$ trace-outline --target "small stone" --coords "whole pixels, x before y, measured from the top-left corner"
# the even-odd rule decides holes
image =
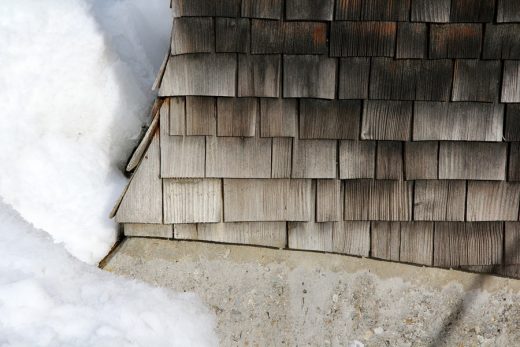
[[[374,329],[374,333],[378,335],[382,334],[384,332],[383,328],[379,327],[378,327]]]

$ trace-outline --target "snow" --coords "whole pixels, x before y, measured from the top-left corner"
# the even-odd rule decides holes
[[[194,294],[177,294],[107,273],[94,266],[106,255],[115,242],[117,227],[107,216],[127,181],[121,170],[138,138],[154,97],[150,88],[168,45],[171,21],[168,0],[3,0],[0,9],[0,145],[0,255],[0,346],[212,346],[218,344],[214,332],[214,317]]]

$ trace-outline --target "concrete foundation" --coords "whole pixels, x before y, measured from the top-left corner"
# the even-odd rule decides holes
[[[520,281],[504,278],[337,255],[297,251],[279,250],[255,247],[139,238],[127,238],[106,261],[104,268],[109,271],[179,291],[196,292],[215,313],[217,318],[217,331],[222,346],[362,346],[480,346],[515,346],[520,344]]]

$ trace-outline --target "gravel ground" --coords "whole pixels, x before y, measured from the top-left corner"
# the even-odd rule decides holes
[[[241,246],[135,238],[125,240],[104,265],[106,270],[178,291],[196,292],[217,315],[217,331],[222,346],[461,346],[520,346],[520,281],[496,277],[336,255]]]

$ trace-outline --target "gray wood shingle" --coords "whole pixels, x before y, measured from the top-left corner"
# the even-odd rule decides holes
[[[240,54],[238,57],[238,97],[250,96],[265,97],[276,97],[280,96],[281,62],[281,55],[251,55]]]
[[[371,223],[371,247],[370,256],[376,258],[394,261],[399,261],[401,225],[401,222],[379,222],[375,221]]]
[[[500,182],[474,181],[468,181],[467,206],[466,221],[517,221],[519,218],[520,194],[520,183]]]
[[[174,97],[172,98],[168,98],[165,102],[169,108],[169,135],[185,135],[186,129],[186,97]],[[166,127],[166,123],[161,125]]]
[[[332,238],[333,247],[332,251],[337,253],[360,256],[365,257],[369,256],[370,248],[370,222],[358,221],[343,221],[333,223]]]
[[[204,136],[161,136],[161,177],[166,178],[189,178],[204,177],[205,163],[204,165],[205,151],[205,140]]]
[[[214,22],[212,18],[206,18],[187,17],[183,18],[174,18],[173,24],[171,46],[171,54],[174,55],[190,53],[202,53],[213,52],[215,48],[215,37]]]
[[[235,223],[203,223],[197,224],[195,235],[191,235],[187,239],[238,244],[256,245],[270,247],[283,248],[287,245],[286,234],[286,222],[237,222]]]
[[[501,23],[502,22],[520,22],[520,2],[516,0],[498,0],[497,5],[497,22]]]
[[[215,22],[216,30],[216,52],[229,52],[248,53],[250,50],[250,22],[248,19],[240,18],[216,18]]]
[[[520,103],[520,61],[505,61],[504,66],[501,102],[508,103]]]
[[[508,180],[511,181],[519,182],[520,180],[520,142],[514,142],[510,144],[509,163],[508,168],[509,166]]]
[[[376,177],[375,176],[376,141],[340,141],[339,154],[339,173],[341,179],[349,179],[372,178]]]
[[[262,98],[260,101],[260,109],[261,137],[294,137],[298,136],[298,99],[270,98]]]
[[[414,197],[414,220],[421,221],[465,221],[466,187],[466,181],[454,180],[419,180],[415,182]]]
[[[255,136],[258,117],[258,99],[254,98],[217,98],[217,136],[234,136],[251,137]]]
[[[377,141],[376,168],[376,179],[384,179],[401,180],[404,178],[403,165],[403,142],[397,141]]]
[[[272,165],[271,178],[290,178],[292,169],[292,146],[293,138],[280,138],[276,137],[272,139]]]
[[[431,222],[401,222],[400,229],[401,227],[400,244],[400,256],[399,260],[402,262],[412,263],[431,266],[433,262],[433,250],[434,228],[434,224]]]
[[[212,97],[202,97],[188,96],[186,99],[186,135],[216,135],[216,98]]]
[[[368,99],[370,68],[370,58],[360,57],[354,57],[352,58],[340,58],[339,79],[338,99]]]
[[[234,17],[239,16],[241,0],[172,0],[171,4],[173,15],[174,17],[203,16],[211,16]]]
[[[506,120],[504,132],[505,132],[505,141],[520,141],[520,104],[508,104],[506,111]]]
[[[329,179],[318,179],[317,181],[316,212],[316,222],[326,222],[339,221],[343,220],[343,211],[342,188],[341,180]]]
[[[283,12],[282,10],[283,0],[242,0],[241,16],[244,17],[256,18],[275,19],[280,19]]]
[[[290,222],[288,225],[288,248],[293,249],[308,250],[330,252],[333,250],[333,222],[326,223],[306,222]]]
[[[465,101],[488,102],[494,102],[498,100],[498,95],[501,70],[501,65],[500,61],[459,60],[455,63],[453,87],[452,101]]]
[[[313,55],[284,55],[283,60],[283,97],[302,97],[332,99],[335,97],[335,88],[337,64],[337,60],[331,58]]]
[[[405,177],[407,180],[424,179],[438,179],[438,159],[439,143],[436,141],[422,141],[420,142],[405,142]]]
[[[413,103],[405,101],[390,101],[368,100],[364,104],[361,132],[361,139],[380,140],[385,140],[406,141],[410,139],[412,123]]]
[[[395,44],[397,25],[395,22],[345,22],[336,21],[331,23],[330,46],[330,55],[334,57],[367,56],[378,56],[393,57],[395,52]]]
[[[170,239],[173,238],[173,226],[170,224],[143,224],[125,223],[123,226],[124,231],[124,235],[128,237],[143,237],[166,238]]]
[[[408,20],[410,4],[410,0],[336,0],[335,20],[353,20],[382,21],[404,21]]]
[[[505,245],[504,249],[505,257],[505,264],[520,264],[520,252],[518,251],[520,246],[520,222],[505,222]]]
[[[293,140],[292,163],[292,178],[336,178],[337,170],[336,161],[337,141],[333,140],[300,140],[296,138]]]

